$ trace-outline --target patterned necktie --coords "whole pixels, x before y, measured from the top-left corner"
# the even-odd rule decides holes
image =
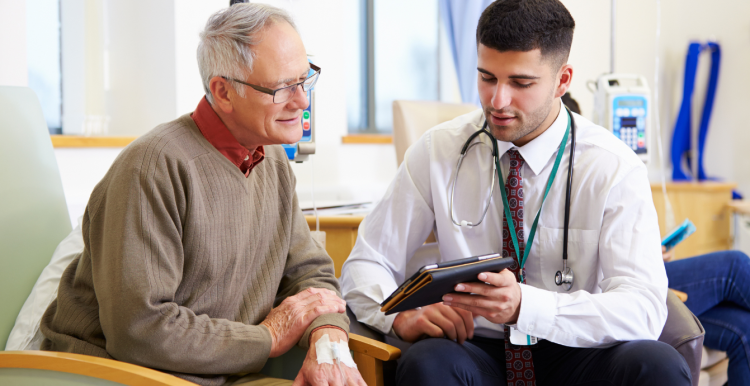
[[[516,231],[519,249],[519,253],[523,256],[526,245],[524,240],[523,225],[524,206],[523,183],[521,172],[524,160],[517,150],[513,149],[507,152],[510,158],[510,168],[505,187],[512,222]],[[535,375],[531,349],[527,346],[519,346],[510,344],[510,328],[505,326],[505,346],[507,386],[536,386]],[[510,269],[519,281],[520,268],[511,237],[507,219],[503,215],[503,257],[514,257],[514,262]]]

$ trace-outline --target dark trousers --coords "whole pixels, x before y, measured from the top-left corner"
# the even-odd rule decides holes
[[[689,368],[683,357],[672,346],[658,341],[642,340],[622,343],[608,348],[570,348],[546,341],[541,341],[532,347],[534,365],[536,372],[537,385],[574,386],[614,385],[663,386],[691,386],[691,378]],[[447,339],[432,338],[419,341],[408,349],[399,361],[396,379],[397,385],[506,385],[506,366],[503,340],[476,337],[462,345]],[[519,381],[517,386],[526,386],[523,381]]]

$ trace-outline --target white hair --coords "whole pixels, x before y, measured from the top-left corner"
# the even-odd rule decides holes
[[[238,3],[215,13],[208,20],[204,30],[200,35],[200,43],[197,50],[197,60],[207,100],[213,104],[213,97],[210,90],[210,81],[213,77],[222,76],[238,79],[242,79],[247,73],[251,72],[255,55],[252,47],[261,41],[256,35],[267,25],[272,22],[285,21],[296,30],[296,26],[288,13],[281,9],[266,4],[246,3]],[[229,81],[240,96],[244,97],[244,88],[238,82]]]

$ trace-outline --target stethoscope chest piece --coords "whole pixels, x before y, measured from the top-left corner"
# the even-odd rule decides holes
[[[564,285],[565,291],[570,291],[571,288],[574,281],[574,275],[570,267],[564,267],[562,271],[557,271],[555,277],[555,284],[558,286]]]

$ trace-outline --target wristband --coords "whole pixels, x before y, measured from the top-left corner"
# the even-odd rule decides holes
[[[347,331],[340,327],[333,325],[322,325],[324,326],[319,326],[313,329],[310,333],[308,337],[308,346],[310,345],[310,341],[314,332],[320,329],[329,328],[334,328],[339,330],[343,332],[348,336],[348,335]]]

